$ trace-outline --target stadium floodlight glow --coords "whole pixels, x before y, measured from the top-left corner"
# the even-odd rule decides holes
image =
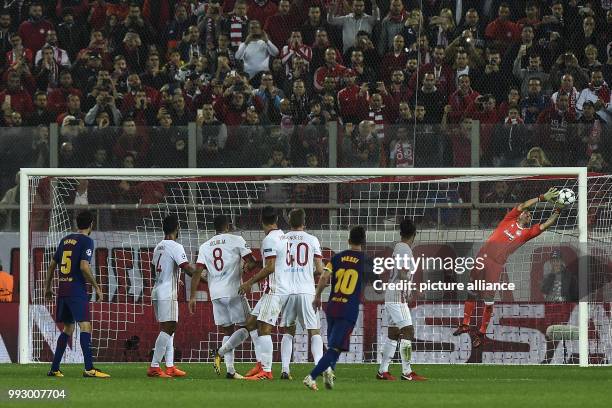
[[[211,189],[210,185],[215,184],[215,189],[226,189],[221,201],[210,204],[240,214],[241,209],[249,209],[255,203],[266,204],[264,191],[273,184],[290,185],[309,183],[322,183],[348,187],[358,184],[362,189],[358,191],[353,189],[348,204],[337,208],[335,217],[342,221],[332,226],[319,238],[323,246],[341,245],[345,241],[337,227],[352,223],[355,217],[370,224],[368,233],[386,237],[385,220],[373,206],[380,205],[384,214],[395,214],[401,206],[426,211],[429,207],[437,208],[441,205],[437,198],[420,199],[420,192],[438,191],[445,192],[451,184],[453,189],[479,182],[522,180],[526,183],[544,179],[560,180],[559,187],[572,187],[576,191],[575,216],[564,218],[565,226],[572,229],[576,243],[588,244],[589,197],[594,188],[602,188],[588,175],[585,167],[523,167],[519,168],[256,168],[164,169],[157,168],[105,169],[93,168],[61,169],[21,168],[20,189],[20,229],[19,364],[45,360],[41,355],[42,343],[53,337],[52,328],[41,328],[39,311],[46,307],[37,283],[39,269],[48,263],[50,256],[48,250],[59,236],[70,229],[70,212],[59,198],[68,196],[80,179],[101,181],[116,180],[152,181],[179,184],[191,193],[179,200],[170,193],[157,211],[171,211],[180,208],[184,213],[187,227],[185,234],[191,234],[195,243],[184,248],[198,247],[205,233],[206,209],[198,209],[202,195]],[[589,365],[589,299],[580,298],[578,310],[578,351],[580,366]],[[128,246],[132,241],[143,245],[154,237],[156,216],[146,215],[146,220],[132,220],[137,224],[125,230],[119,244]],[[33,208],[38,204],[39,183],[43,180],[49,180],[48,205],[52,209],[43,215],[49,223],[43,234],[32,229]],[[397,186],[410,185],[411,194],[417,192],[410,204],[379,194],[372,201],[372,185],[386,183],[396,186],[389,189],[399,192]],[[124,315],[114,310],[105,309],[96,312],[96,318],[110,320]],[[606,183],[605,198],[609,206],[612,201],[612,178],[603,175]],[[35,260],[33,252],[35,238],[45,250]],[[106,334],[115,336],[120,327],[105,327]],[[115,253],[110,253],[111,265],[121,261]],[[145,207],[134,205],[134,211]],[[476,229],[470,233],[482,233]],[[448,201],[449,208],[455,203]]]

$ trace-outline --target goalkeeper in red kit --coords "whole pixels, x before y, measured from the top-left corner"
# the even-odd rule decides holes
[[[544,194],[520,204],[507,213],[480,250],[476,258],[482,259],[484,267],[472,269],[471,276],[472,281],[483,280],[487,283],[498,283],[504,270],[504,265],[508,257],[528,241],[536,237],[555,223],[558,218],[563,206],[555,201],[559,194],[556,188],[551,188]],[[464,319],[452,335],[456,336],[470,332],[469,324],[478,299],[483,300],[485,305],[480,328],[472,338],[472,347],[477,348],[482,345],[492,313],[495,291],[486,290],[477,292],[468,292],[468,298],[464,305]],[[530,226],[532,216],[529,209],[537,203],[545,201],[554,202],[555,206],[551,216],[543,223]]]

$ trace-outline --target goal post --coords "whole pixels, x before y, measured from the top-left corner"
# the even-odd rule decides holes
[[[427,184],[423,189],[430,189],[430,184],[454,183],[460,185],[476,182],[490,182],[508,180],[527,180],[536,177],[571,178],[577,191],[577,196],[575,220],[570,221],[581,249],[585,248],[589,238],[588,222],[589,212],[589,176],[585,167],[567,167],[541,168],[237,168],[181,169],[142,168],[128,169],[92,169],[88,168],[68,169],[21,169],[20,188],[20,226],[19,243],[20,249],[19,304],[19,363],[28,363],[40,360],[33,357],[33,326],[31,309],[33,289],[32,269],[39,266],[34,264],[31,243],[32,239],[31,218],[34,195],[31,183],[33,179],[51,178],[56,179],[150,179],[171,180],[188,185],[207,182],[232,184],[236,180],[247,179],[241,189],[251,188],[250,183],[259,183],[261,179],[267,179],[271,183],[328,183],[335,189],[339,183],[361,183],[367,188],[370,181],[383,180],[396,186],[416,184],[418,190],[420,183]],[[333,215],[343,222],[330,221],[326,232],[336,242],[342,233],[334,230],[350,224],[355,220],[365,220],[374,227],[368,233],[388,239],[387,227],[383,226],[385,214],[374,216],[369,213],[369,208],[360,206],[371,198],[371,191],[362,191],[350,199],[358,208],[353,208],[350,215]],[[424,210],[430,207],[467,208],[472,209],[476,203],[441,202],[427,190],[426,198],[415,195],[409,202],[404,198],[376,198],[385,205],[393,207],[395,212],[388,212],[393,216],[399,213],[396,208],[409,205]],[[579,364],[586,367],[589,363],[589,299],[582,290],[578,304],[578,346]],[[228,200],[239,200],[232,208],[250,208],[254,205],[248,195],[244,197],[233,198],[228,195]],[[185,209],[186,225],[197,225],[199,221]],[[580,275],[580,288],[588,285],[586,273]],[[165,211],[178,205],[166,203]],[[587,262],[585,256],[580,256],[580,263]],[[579,270],[584,271],[589,266],[582,264]],[[265,200],[260,200],[256,205],[266,205]],[[137,235],[140,227],[139,223],[136,232],[131,231],[132,235]],[[114,311],[108,313],[109,319],[113,318]],[[319,237],[325,247],[325,237]],[[612,201],[612,192],[606,199]],[[185,208],[192,204],[182,203]],[[300,207],[300,202],[291,203]],[[142,237],[136,237],[139,243]],[[53,198],[50,205],[55,205]]]

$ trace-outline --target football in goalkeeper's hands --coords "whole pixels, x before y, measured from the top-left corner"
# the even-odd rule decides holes
[[[557,202],[562,205],[567,206],[573,204],[576,200],[576,195],[572,189],[568,188],[564,188],[559,191],[559,194],[557,198]]]

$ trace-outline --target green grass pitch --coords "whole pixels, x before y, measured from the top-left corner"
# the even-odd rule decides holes
[[[293,364],[293,381],[279,381],[278,363],[274,367],[275,380],[268,382],[251,382],[226,379],[215,374],[210,364],[181,364],[180,367],[188,372],[188,378],[150,379],[145,376],[147,364],[101,364],[97,366],[113,376],[109,379],[81,378],[82,365],[63,365],[64,378],[46,378],[47,364],[21,366],[12,364],[0,365],[0,407],[62,406],[118,408],[161,407],[198,407],[202,408],[251,407],[257,408],[278,407],[298,408],[303,407],[477,407],[499,408],[504,407],[610,407],[612,403],[612,367],[581,368],[568,366],[420,365],[416,367],[419,373],[430,378],[428,382],[414,383],[405,381],[385,382],[375,380],[376,366],[368,364],[338,364],[336,387],[330,391],[324,389],[322,379],[317,380],[321,389],[315,393],[302,386],[301,381],[311,368],[312,364]],[[16,389],[67,389],[67,399],[61,402],[41,401],[8,401],[7,390]],[[399,374],[400,365],[392,365],[392,373]],[[244,372],[250,366],[239,364],[236,369]]]

